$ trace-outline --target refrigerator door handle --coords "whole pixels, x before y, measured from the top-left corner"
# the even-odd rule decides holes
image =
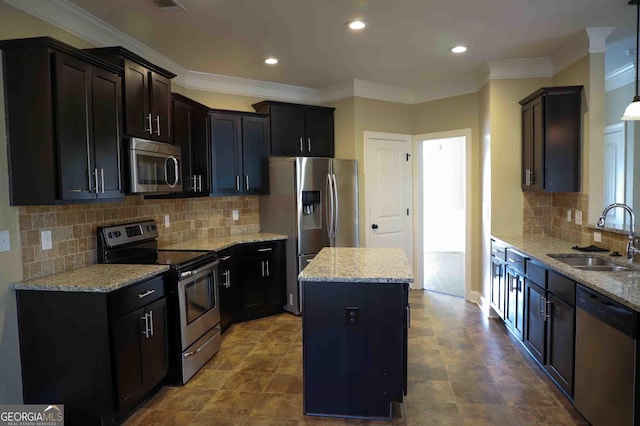
[[[325,210],[327,225],[327,233],[329,238],[332,238],[333,224],[334,219],[333,215],[334,211],[333,194],[333,183],[330,174],[327,174],[326,194],[329,201],[328,205],[325,206]]]
[[[337,234],[338,217],[339,211],[338,192],[335,174],[332,174],[333,185],[334,205],[332,224],[332,236],[335,238]]]

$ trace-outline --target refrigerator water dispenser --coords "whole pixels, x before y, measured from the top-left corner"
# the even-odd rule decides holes
[[[321,196],[320,191],[302,191],[302,215],[301,222],[303,229],[318,229],[322,228],[321,203]]]

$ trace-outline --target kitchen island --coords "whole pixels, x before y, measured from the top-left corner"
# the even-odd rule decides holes
[[[402,402],[407,389],[407,332],[410,317],[408,298],[409,284],[414,280],[411,268],[403,250],[392,248],[324,248],[300,274],[303,296],[303,338],[304,414],[312,416],[345,417],[369,419],[392,419],[392,402]]]

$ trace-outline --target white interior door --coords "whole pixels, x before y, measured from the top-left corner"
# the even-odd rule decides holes
[[[411,264],[413,263],[412,202],[412,139],[410,135],[369,132],[365,132],[365,165],[364,169],[366,185],[366,247],[396,247],[404,249]]]

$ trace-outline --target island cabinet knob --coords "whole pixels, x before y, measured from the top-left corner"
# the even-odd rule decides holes
[[[376,224],[372,224],[371,228],[375,230],[376,229],[378,229],[378,225]]]

